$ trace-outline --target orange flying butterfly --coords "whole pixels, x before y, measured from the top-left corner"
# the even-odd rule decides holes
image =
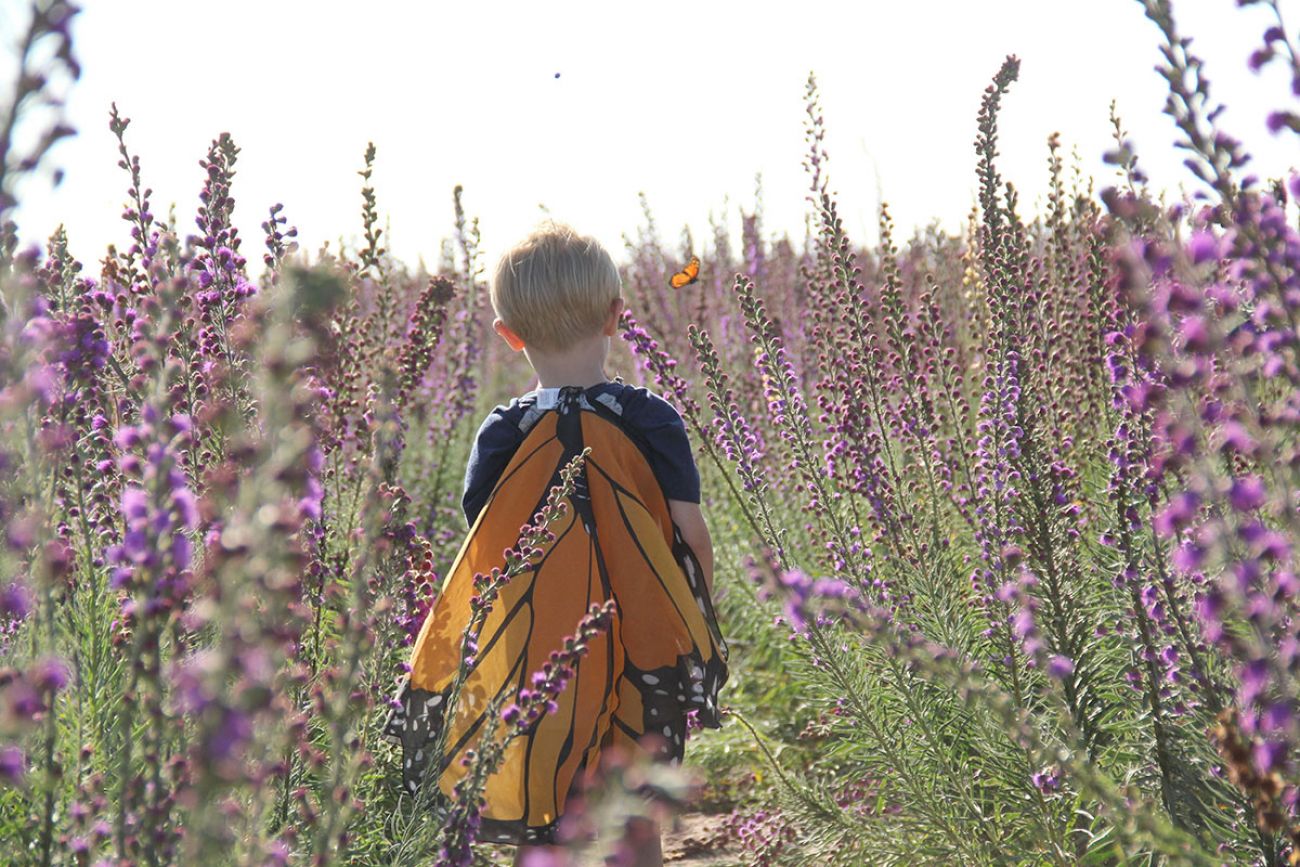
[[[675,289],[680,289],[697,281],[700,268],[700,259],[696,256],[692,256],[689,262],[679,271],[671,276],[669,282],[671,287]]]

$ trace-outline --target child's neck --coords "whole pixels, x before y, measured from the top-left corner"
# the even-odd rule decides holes
[[[540,386],[544,388],[568,386],[588,387],[608,381],[603,367],[609,348],[609,338],[599,335],[579,342],[566,349],[549,352],[527,347],[524,351],[538,376]]]

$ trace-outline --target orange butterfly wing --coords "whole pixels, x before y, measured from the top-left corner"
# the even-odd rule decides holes
[[[696,282],[698,278],[700,267],[700,259],[694,255],[682,270],[672,275],[669,280],[671,288],[679,289],[685,286]]]
[[[524,438],[468,534],[423,625],[383,732],[402,745],[404,789],[413,794],[427,777],[448,798],[469,771],[461,762],[469,749],[477,749],[493,699],[522,689],[560,646],[591,602],[615,599],[619,609],[608,631],[593,641],[550,711],[529,732],[507,742],[504,758],[484,788],[479,839],[488,842],[550,842],[576,783],[590,781],[605,753],[637,749],[664,760],[682,761],[689,709],[705,727],[720,725],[716,694],[727,677],[726,649],[699,562],[674,524],[660,485],[641,450],[620,425],[621,410],[599,405],[565,415],[547,410]],[[469,618],[474,575],[501,565],[501,551],[517,542],[518,527],[531,519],[560,467],[585,446],[592,448],[581,477],[584,495],[570,495],[567,512],[549,528],[556,537],[535,567],[506,583],[482,626],[475,662],[449,719],[444,707],[458,669],[462,631]],[[432,754],[444,727],[449,728],[446,755]]]

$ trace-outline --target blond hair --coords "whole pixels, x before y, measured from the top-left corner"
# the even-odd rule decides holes
[[[497,268],[490,292],[492,303],[498,317],[528,345],[546,351],[554,351],[597,333],[609,312],[612,300],[621,296],[621,283],[617,269],[607,251],[593,237],[580,235],[568,225],[547,220],[538,226],[526,239],[504,254]]]

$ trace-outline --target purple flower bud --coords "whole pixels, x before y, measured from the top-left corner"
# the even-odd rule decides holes
[[[1201,353],[1213,349],[1213,342],[1210,330],[1204,317],[1192,315],[1185,318],[1179,327],[1179,331],[1183,339],[1185,349],[1191,353]]]
[[[0,780],[12,785],[20,783],[25,772],[26,764],[25,757],[21,749],[14,745],[0,746]]]
[[[30,678],[33,686],[40,691],[58,692],[67,686],[69,673],[66,663],[55,657],[47,657],[36,663],[31,672]]]
[[[1277,771],[1281,771],[1287,763],[1289,750],[1286,743],[1272,740],[1266,740],[1255,744],[1253,755],[1255,765],[1260,774],[1268,774]]]
[[[1269,669],[1267,660],[1259,657],[1246,663],[1241,669],[1241,697],[1243,706],[1253,704],[1255,700],[1268,686],[1270,679]]]
[[[1050,795],[1059,791],[1061,783],[1061,773],[1059,767],[1051,766],[1031,775],[1031,782],[1039,791],[1046,795]]]
[[[149,511],[147,494],[143,489],[134,486],[123,489],[121,496],[121,509],[124,516],[131,522],[142,520],[148,517]]]
[[[1189,525],[1200,506],[1200,497],[1195,492],[1185,491],[1172,498],[1165,508],[1154,518],[1153,525],[1157,533],[1167,538],[1172,536]]]
[[[239,758],[245,745],[254,733],[251,722],[245,714],[233,708],[222,708],[222,717],[220,725],[213,731],[204,745],[210,757],[220,763]]]
[[[10,521],[6,529],[6,540],[11,549],[20,553],[25,552],[35,544],[38,527],[35,518],[28,513]]]
[[[181,487],[172,491],[172,503],[181,521],[182,526],[188,529],[193,529],[199,524],[199,518],[196,500],[193,493],[187,488]]]
[[[141,442],[141,435],[139,429],[133,426],[128,425],[118,429],[113,439],[114,443],[122,450],[134,449]]]
[[[1270,133],[1276,134],[1290,125],[1295,117],[1292,113],[1284,111],[1275,111],[1269,113],[1266,118],[1266,126]]]
[[[1246,456],[1252,455],[1256,448],[1255,442],[1240,423],[1233,421],[1229,421],[1223,424],[1222,430],[1224,446]]]
[[[1014,616],[1012,622],[1012,631],[1014,636],[1019,639],[1023,639],[1034,634],[1036,631],[1032,612],[1027,609],[1020,609]]]
[[[1229,491],[1229,500],[1233,508],[1241,512],[1251,512],[1260,508],[1266,502],[1266,493],[1262,479],[1253,475],[1239,478],[1234,480]]]
[[[24,620],[31,611],[32,603],[32,597],[28,588],[21,582],[15,581],[0,589],[0,620]]]
[[[1288,730],[1294,721],[1294,714],[1291,706],[1288,702],[1278,701],[1270,704],[1266,709],[1261,719],[1263,730],[1274,732],[1284,732]]]
[[[1055,679],[1062,680],[1074,672],[1074,664],[1069,658],[1059,655],[1053,655],[1048,662],[1047,669],[1047,673]]]
[[[1194,234],[1187,246],[1187,251],[1194,264],[1198,265],[1218,258],[1220,254],[1219,243],[1213,234],[1203,230]]]
[[[188,536],[183,533],[177,533],[173,538],[171,546],[171,554],[172,560],[177,569],[182,570],[188,568],[192,560],[192,544]]]
[[[1200,546],[1190,541],[1186,541],[1176,548],[1172,555],[1171,560],[1175,568],[1182,572],[1187,573],[1193,572],[1201,567],[1205,558],[1205,550]]]

